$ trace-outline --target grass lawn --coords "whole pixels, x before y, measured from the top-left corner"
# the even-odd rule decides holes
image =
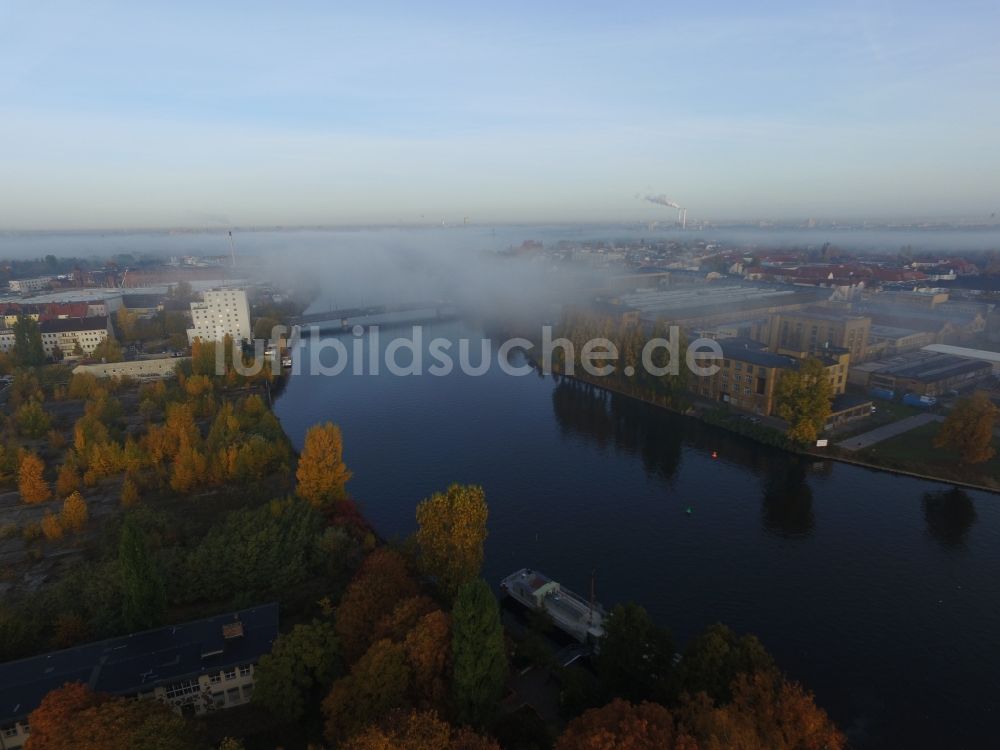
[[[868,432],[882,426],[920,413],[924,410],[900,403],[873,399],[873,403],[876,408],[876,413],[868,417],[851,422],[830,434],[834,441],[838,441]]]
[[[956,451],[934,448],[933,440],[941,426],[937,421],[881,442],[859,453],[860,457],[870,462],[948,479],[955,479],[1000,488],[1000,441],[995,437],[993,443],[997,453],[989,462],[969,466],[962,464]]]

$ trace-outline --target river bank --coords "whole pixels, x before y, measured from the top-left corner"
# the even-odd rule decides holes
[[[611,382],[600,382],[553,372],[556,377],[565,378],[604,391],[617,394],[654,408],[661,409],[720,428],[732,433],[793,454],[818,459],[834,461],[900,476],[906,476],[933,482],[993,493],[1000,494],[1000,476],[988,470],[982,474],[986,479],[996,477],[994,483],[969,478],[969,469],[954,462],[940,468],[940,473],[926,471],[928,457],[913,463],[897,453],[893,461],[882,462],[870,460],[871,453],[879,451],[877,445],[860,454],[831,446],[825,449],[812,449],[790,441],[780,431],[759,422],[750,421],[751,416],[691,397],[691,403],[684,408],[677,408],[662,400],[655,401],[616,386]],[[528,361],[541,372],[540,364],[533,360]],[[895,439],[906,439],[909,433],[904,433]],[[928,446],[933,437],[926,434]],[[938,457],[942,451],[936,451]]]

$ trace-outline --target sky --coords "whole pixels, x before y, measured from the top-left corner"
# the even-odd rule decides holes
[[[688,209],[689,221],[770,218],[963,218],[986,221],[1000,206],[1000,5],[995,2],[681,3],[658,2],[352,3],[179,2],[139,3],[0,0],[0,229],[270,226],[468,222],[672,221],[677,212],[642,200],[646,194],[665,194]]]

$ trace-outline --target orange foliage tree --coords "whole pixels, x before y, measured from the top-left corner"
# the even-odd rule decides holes
[[[465,728],[456,728],[443,721],[433,712],[415,712],[403,713],[395,712],[379,725],[369,727],[342,745],[344,750],[500,750],[500,745],[493,740],[480,736]]]
[[[64,530],[69,531],[80,532],[85,528],[89,515],[87,503],[83,497],[79,492],[74,492],[64,500],[59,520],[61,525]]]
[[[354,735],[365,726],[383,717],[389,712],[405,706],[410,692],[411,673],[403,646],[385,639],[374,643],[352,667],[350,675],[337,681],[324,701],[322,707],[326,719],[324,733],[328,740],[335,745]]]
[[[63,527],[58,517],[47,510],[40,523],[40,527],[47,540],[55,540],[60,539],[63,535]]]
[[[80,478],[79,473],[75,465],[75,461],[68,458],[61,466],[57,475],[56,488],[57,495],[64,497],[69,495],[78,490],[80,485]]]
[[[406,636],[403,643],[409,665],[412,671],[414,701],[418,706],[444,708],[448,697],[451,660],[451,617],[439,609],[423,616]]]
[[[21,453],[18,472],[18,487],[22,500],[27,503],[37,503],[47,501],[51,496],[51,489],[48,482],[44,478],[45,465],[41,458],[33,453],[25,451]]]
[[[751,674],[739,674],[731,684],[732,702],[718,706],[703,693],[688,698],[679,712],[680,721],[685,730],[697,738],[703,750],[757,750],[762,747],[771,750],[841,750],[846,747],[846,739],[822,709],[816,706],[812,695],[797,683],[786,680],[775,670]]]
[[[134,506],[139,501],[140,497],[137,485],[129,475],[126,475],[121,488],[121,497],[120,495],[121,504],[126,508]]]
[[[617,698],[603,707],[589,710],[569,723],[555,744],[555,750],[672,750],[698,750],[699,746],[696,741],[676,728],[673,717],[668,709],[656,703],[644,702],[637,705]]]
[[[346,660],[350,663],[358,659],[372,642],[374,629],[381,620],[392,612],[400,600],[418,595],[418,586],[411,575],[405,560],[399,553],[384,547],[378,547],[364,560],[354,578],[347,588],[336,611],[336,630],[341,642]]]
[[[380,619],[374,628],[372,640],[376,641],[385,638],[398,642],[402,641],[422,616],[437,609],[436,603],[424,594],[400,600],[391,612]]]
[[[39,706],[29,716],[31,731],[25,750],[63,750],[67,748],[86,748],[90,750],[114,750],[125,747],[149,750],[186,750],[201,747],[190,732],[185,721],[166,706],[156,701],[138,701],[95,693],[81,683],[69,683],[45,695]]]

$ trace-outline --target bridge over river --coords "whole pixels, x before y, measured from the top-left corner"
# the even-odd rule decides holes
[[[386,322],[395,323],[429,319],[434,320],[453,318],[460,314],[457,304],[442,300],[421,300],[411,302],[336,309],[310,313],[295,317],[290,320],[292,326],[317,326],[322,329],[331,328],[345,330],[356,324]],[[391,320],[379,321],[370,319],[387,316]],[[391,319],[394,316],[403,316],[404,319]]]

